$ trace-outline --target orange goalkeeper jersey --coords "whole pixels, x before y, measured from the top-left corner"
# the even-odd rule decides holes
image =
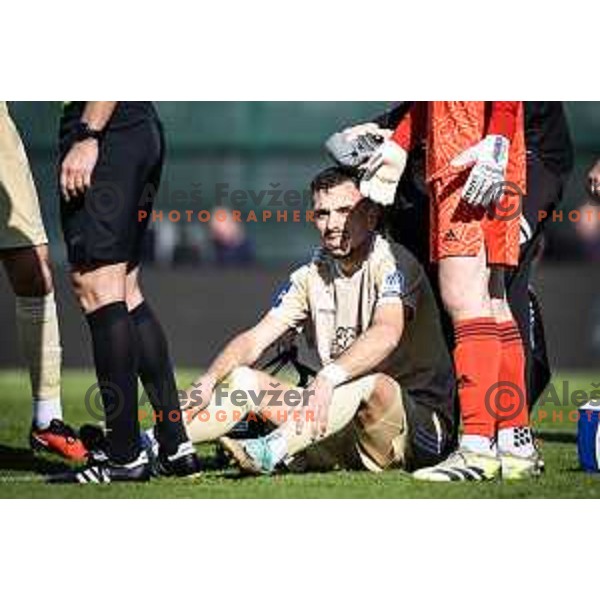
[[[523,102],[431,101],[429,102],[416,102],[398,126],[392,138],[407,151],[419,141],[425,140],[427,155],[427,178],[429,182],[465,170],[452,168],[450,162],[468,148],[476,144],[489,134],[497,134],[502,135],[511,141],[507,174],[507,180],[518,185],[525,193],[525,150]]]

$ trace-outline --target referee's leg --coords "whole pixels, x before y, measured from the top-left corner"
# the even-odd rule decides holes
[[[73,287],[87,320],[91,335],[96,373],[104,407],[109,458],[117,464],[127,464],[136,459],[141,450],[138,411],[137,369],[138,361],[134,327],[126,303],[126,278],[127,262],[73,267],[71,275]]]
[[[139,281],[139,266],[135,268],[127,274],[126,289],[126,302],[133,323],[138,353],[138,374],[153,408],[156,422],[155,433],[160,449],[168,456],[175,455],[182,444],[189,441],[185,428],[181,411],[178,391],[167,339],[159,320],[148,301],[143,295]]]

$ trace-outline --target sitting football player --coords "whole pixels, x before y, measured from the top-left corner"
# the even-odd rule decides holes
[[[222,351],[189,393],[201,391],[203,402],[182,407],[190,439],[195,443],[219,439],[223,447],[244,472],[271,473],[281,466],[294,470],[365,469],[376,471],[388,468],[411,470],[436,463],[453,449],[453,390],[455,382],[432,291],[419,263],[407,250],[377,233],[381,208],[359,192],[360,181],[354,170],[336,166],[320,173],[311,184],[314,206],[314,220],[322,244],[309,263],[294,271],[269,312],[257,325],[235,337]],[[295,329],[300,329],[319,362],[316,375],[306,388],[296,388],[252,367],[266,348]],[[224,437],[248,412],[272,421],[275,430],[257,439],[236,439]]]

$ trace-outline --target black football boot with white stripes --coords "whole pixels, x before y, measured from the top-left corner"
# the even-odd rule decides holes
[[[151,462],[153,475],[158,477],[162,476],[167,477],[193,478],[199,476],[202,471],[202,464],[194,449],[193,444],[189,441],[180,444],[175,453],[171,454],[166,453],[160,446],[152,429],[150,429],[141,433],[141,445],[147,452]]]
[[[156,466],[158,474],[162,476],[191,478],[198,477],[202,471],[202,466],[199,458],[197,455],[191,442],[186,442],[179,445],[177,452],[171,455],[159,451]]]
[[[142,450],[136,459],[126,464],[119,464],[112,462],[103,452],[98,452],[91,456],[87,465],[80,469],[50,476],[47,482],[58,484],[107,484],[119,482],[135,483],[140,482],[146,482],[151,478],[152,470],[146,451]]]

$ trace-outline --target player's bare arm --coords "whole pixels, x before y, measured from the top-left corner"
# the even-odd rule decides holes
[[[301,432],[305,422],[309,423],[313,438],[324,436],[327,430],[329,406],[336,386],[349,380],[355,379],[372,372],[390,356],[400,343],[404,327],[404,318],[403,307],[401,303],[397,303],[380,306],[376,309],[372,324],[335,362],[322,369],[308,389],[311,393],[307,395],[308,402],[304,408],[304,413],[312,412],[314,419],[302,418],[297,423],[297,432]]]
[[[226,346],[211,364],[206,372],[195,381],[193,385],[195,389],[200,389],[205,403],[209,402],[216,386],[226,377],[238,367],[250,366],[256,362],[260,356],[268,347],[282,336],[289,328],[287,324],[273,316],[268,314],[254,327],[238,335],[230,342]]]
[[[404,326],[403,304],[399,303],[381,305],[376,309],[372,324],[334,363],[345,370],[350,380],[372,372],[387,359],[397,347],[402,337]]]
[[[97,162],[99,149],[98,135],[103,131],[110,119],[117,105],[117,101],[91,101],[86,103],[81,120],[82,126],[87,127],[89,134],[79,141],[75,142],[65,157],[61,166],[60,175],[60,185],[63,196],[67,199],[72,199],[86,190],[91,184],[91,178]]]

